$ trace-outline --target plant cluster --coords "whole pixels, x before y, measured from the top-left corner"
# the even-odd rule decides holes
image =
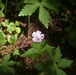
[[[63,57],[61,52],[60,45],[56,45],[58,46],[56,47],[52,45],[48,44],[47,36],[46,34],[41,32],[41,28],[40,30],[39,28],[41,24],[41,26],[44,30],[43,32],[45,32],[45,29],[48,30],[49,30],[49,34],[50,33],[49,26],[54,29],[56,28],[54,27],[58,28],[52,21],[50,24],[50,20],[56,20],[60,22],[61,21],[63,21],[66,25],[66,22],[70,25],[62,26],[63,31],[65,31],[66,32],[62,39],[66,42],[66,41],[70,43],[75,49],[76,47],[76,27],[74,21],[75,23],[76,17],[72,15],[75,14],[76,14],[76,11],[71,13],[71,10],[72,9],[76,6],[75,1],[76,0],[70,0],[68,4],[71,5],[71,8],[70,10],[69,6],[66,5],[67,1],[57,0],[21,0],[16,0],[17,4],[12,1],[10,1],[6,0],[6,4],[4,1],[0,0],[0,18],[1,18],[5,17],[5,19],[4,21],[0,21],[0,56],[0,74],[5,75],[22,75],[24,74],[19,74],[19,71],[16,70],[23,70],[25,72],[24,75],[27,75],[26,72],[29,69],[36,69],[38,71],[36,75],[67,75],[65,71],[64,72],[65,68],[69,68],[73,62],[73,60],[68,59],[65,57]],[[7,19],[6,20],[6,14],[8,13],[7,9],[8,10],[9,3],[12,3],[13,6],[17,5],[15,9],[15,11],[19,12],[17,17],[23,19],[24,19],[23,17],[27,16],[28,20],[27,27],[27,33],[25,33],[25,29],[21,28],[20,24],[25,24],[18,21],[16,21],[14,22]],[[33,14],[36,18],[37,22],[40,22],[36,25],[37,29],[31,27],[31,20]],[[16,42],[20,44],[21,45],[25,42],[25,48],[15,48]],[[11,52],[8,52],[3,55],[2,54],[1,52],[6,50],[10,45],[12,47],[9,50],[12,48]],[[29,30],[31,34],[29,35],[31,35],[30,39],[28,36]],[[22,39],[24,42],[21,42],[21,37]],[[26,38],[25,40],[23,36],[27,37]],[[22,8],[19,7],[21,6]],[[5,13],[4,11],[5,8]],[[61,43],[62,45],[62,40]],[[39,23],[40,25],[38,25]],[[27,46],[28,44],[28,48]],[[34,14],[35,13],[37,14]],[[26,34],[28,35],[25,35]]]

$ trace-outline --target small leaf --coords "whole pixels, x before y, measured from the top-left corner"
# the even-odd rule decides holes
[[[0,12],[0,17],[5,17],[4,13],[1,11]]]
[[[40,71],[44,71],[47,70],[46,66],[47,65],[42,62],[40,62],[34,67]]]
[[[17,40],[17,34],[13,35],[8,35],[8,38],[7,39],[10,44],[14,44]]]
[[[51,17],[50,16],[50,15],[47,10],[43,7],[41,6],[39,9],[39,19],[46,28],[48,29],[48,25]]]
[[[51,67],[51,69],[47,71],[47,75],[56,75],[54,67]]]
[[[6,42],[5,35],[1,29],[0,31],[0,44],[5,44]]]
[[[43,46],[39,44],[41,43],[36,42],[32,44],[32,47],[37,51],[41,51],[42,47]]]
[[[61,58],[62,54],[61,55],[60,48],[58,46],[55,50],[55,52],[52,58],[54,61],[55,62],[59,62]]]
[[[33,50],[33,48],[30,49],[21,55],[21,57],[29,57],[35,53]]]
[[[13,53],[14,56],[19,55],[20,55],[19,50],[17,48]]]
[[[26,4],[27,3],[31,3],[34,4],[35,2],[35,4],[39,2],[38,0],[30,0],[32,1],[28,0],[24,0]]]
[[[20,33],[21,31],[22,30],[18,27],[15,28],[17,29],[15,29],[17,33]]]
[[[1,29],[0,32],[0,39],[5,38],[5,35]]]
[[[64,71],[58,68],[55,68],[56,74],[57,75],[67,75]]]
[[[50,51],[51,52],[52,51],[54,47],[47,44],[46,44],[42,50],[44,52],[49,52]]]
[[[37,58],[41,57],[39,53],[34,53],[32,56],[32,60],[36,60]]]
[[[12,66],[15,65],[16,62],[14,61],[8,61],[8,66]]]
[[[2,62],[2,63],[6,63],[10,58],[10,54],[8,54],[4,56]]]
[[[6,21],[2,22],[3,27],[8,27],[9,25],[9,20],[4,20]]]
[[[64,58],[59,61],[59,65],[58,66],[62,68],[66,68],[71,66],[69,65],[71,65],[73,61],[71,60],[69,60],[65,58]]]
[[[21,25],[20,24],[20,22],[16,21],[15,24],[17,26]]]
[[[5,74],[14,75],[15,75],[15,69],[11,67],[7,66],[4,65],[3,67],[5,72],[7,73]]]

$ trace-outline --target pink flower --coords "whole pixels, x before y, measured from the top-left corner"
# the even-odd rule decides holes
[[[33,39],[32,37],[33,42],[41,42],[44,38],[44,34],[40,33],[42,32],[38,30],[38,31],[32,33],[32,35]]]

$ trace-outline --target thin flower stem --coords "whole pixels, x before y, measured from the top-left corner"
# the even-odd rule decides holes
[[[8,0],[6,0],[5,11],[5,15],[6,17],[7,8]]]
[[[29,39],[29,35],[30,25],[30,15],[28,15],[28,37]]]

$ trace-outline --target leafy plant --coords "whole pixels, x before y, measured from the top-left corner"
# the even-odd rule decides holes
[[[16,64],[15,63],[15,62],[11,60],[10,59],[10,54],[8,54],[4,56],[2,62],[0,64],[0,73],[3,75],[11,75],[9,74],[14,75],[15,75],[15,69],[11,67]],[[10,60],[10,61],[9,62],[9,60]]]
[[[2,0],[0,0],[0,17],[5,17],[5,16],[3,12],[5,6],[2,2]]]
[[[62,70],[60,69],[62,68],[66,68],[70,66],[73,61],[71,60],[65,59],[67,58],[62,58],[62,53],[61,55],[60,48],[58,47],[56,48],[47,44],[45,44],[45,41],[41,41],[43,42],[37,43],[37,42],[32,44],[32,48],[27,51],[20,56],[23,57],[29,57],[33,60],[40,59],[40,61],[36,64],[35,68],[41,71],[42,72],[44,72],[44,75],[62,75],[60,74],[64,75],[68,75]],[[48,55],[49,57],[47,59],[45,58],[46,54],[44,53],[48,53],[47,57]]]
[[[9,22],[8,20],[4,20],[6,21],[2,22],[2,27],[4,27],[7,31],[8,34],[9,32],[7,39],[10,44],[14,44],[17,40],[17,38],[18,34],[22,31],[21,30],[19,27],[20,24],[17,20],[14,24],[14,22]]]
[[[50,14],[48,10],[48,9],[53,10],[57,12],[57,7],[59,7],[60,3],[55,0],[55,3],[54,0],[49,1],[51,0],[46,1],[48,0],[35,0],[29,1],[31,0],[25,0],[26,5],[24,7],[19,14],[19,16],[29,16],[33,14],[38,8],[39,10],[39,15],[38,15],[40,22],[42,22],[43,25],[47,28],[48,28],[48,24],[51,17],[50,18]]]
[[[1,29],[0,31],[0,44],[5,44],[6,42],[5,35]]]
[[[14,22],[9,22],[9,20],[4,20],[6,21],[2,22],[2,26],[7,28],[7,33],[8,31],[11,35],[13,32],[18,34],[19,33],[21,32],[20,28],[18,27],[20,24],[17,20],[14,24]]]

